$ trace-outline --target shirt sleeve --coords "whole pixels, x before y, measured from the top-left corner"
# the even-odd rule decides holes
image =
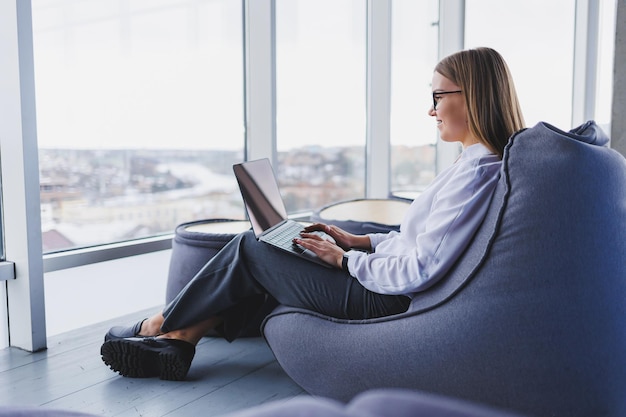
[[[499,177],[499,163],[496,163],[459,171],[437,191],[432,201],[432,206],[421,230],[411,238],[407,238],[402,232],[390,235],[385,239],[372,239],[372,246],[376,247],[376,252],[369,254],[356,251],[348,251],[348,268],[352,276],[359,280],[362,285],[372,291],[385,294],[410,294],[428,289],[445,274],[464,251],[483,220]]]
[[[387,233],[374,233],[366,235],[370,238],[370,242],[371,248],[374,252],[376,248],[381,242],[394,237],[399,233],[395,231],[391,231]]]

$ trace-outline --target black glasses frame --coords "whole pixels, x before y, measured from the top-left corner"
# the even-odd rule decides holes
[[[462,93],[462,90],[457,90],[453,91],[438,91],[432,92],[433,102],[433,110],[437,109],[438,100],[439,98],[437,96],[449,94]]]

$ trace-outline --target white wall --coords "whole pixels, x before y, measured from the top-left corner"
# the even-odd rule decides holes
[[[50,336],[146,309],[163,307],[165,300],[165,293],[171,250],[157,252],[45,273],[44,278],[47,334]],[[133,323],[119,323],[123,325]]]

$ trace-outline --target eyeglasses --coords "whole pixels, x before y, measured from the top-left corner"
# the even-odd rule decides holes
[[[433,110],[436,110],[439,102],[443,97],[440,97],[447,94],[463,93],[462,92],[462,90],[457,90],[455,91],[438,91],[432,92],[433,102]]]

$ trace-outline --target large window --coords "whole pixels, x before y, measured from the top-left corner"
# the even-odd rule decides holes
[[[2,190],[40,187],[44,251],[49,253],[168,233],[180,222],[213,217],[241,218],[245,214],[230,166],[250,155],[270,151],[276,120],[277,173],[290,213],[314,209],[331,202],[365,196],[366,170],[375,171],[366,159],[367,25],[366,6],[380,3],[361,0],[35,0],[1,3],[2,83],[20,91],[0,95],[5,111],[32,102],[28,59],[18,60],[13,48],[31,56],[27,35],[18,46],[13,20],[21,30],[31,29],[25,6],[32,4],[37,118],[30,105],[25,106],[24,129],[33,133],[36,118],[40,184],[33,184],[8,170]],[[442,26],[437,26],[439,0],[391,0],[391,79],[375,81],[391,84],[390,139],[391,172],[375,173],[394,193],[414,195],[434,177],[436,130],[427,114],[430,103],[430,81],[437,54],[439,29],[444,50],[461,42],[452,21],[465,13],[465,47],[491,46],[503,53],[513,72],[528,125],[544,120],[564,129],[570,126],[579,85],[573,85],[575,43],[586,41],[575,27],[576,0],[505,2],[498,0],[469,0],[443,3]],[[131,309],[149,307],[161,302],[169,252],[163,251],[103,262],[92,254],[103,251],[79,251],[47,256],[44,260],[76,258],[86,259],[80,268],[65,265],[47,270],[45,279],[47,330],[53,333],[126,313],[112,310],[106,291],[125,286],[130,300],[118,300],[118,304]],[[607,128],[610,123],[615,9],[618,0],[601,1],[595,108],[596,120]],[[263,129],[247,130],[250,143],[244,145],[244,79],[271,83],[268,67],[276,55],[276,114],[272,114],[274,86],[248,84],[250,94],[269,98],[247,101],[248,116],[261,114]],[[43,289],[35,285],[26,292],[11,281],[0,288],[0,298],[19,306],[38,297]],[[3,133],[2,156],[5,168],[17,153],[8,143],[33,144]],[[0,308],[0,348],[8,344],[6,301]],[[8,258],[16,251],[15,233],[5,234]],[[276,46],[254,35],[271,35],[274,29]],[[387,56],[373,58],[378,75]],[[26,85],[20,85],[18,62],[24,66]],[[28,259],[7,259],[23,270]],[[376,31],[375,40],[386,42],[387,31]],[[4,194],[7,212],[16,195]],[[29,146],[24,156],[34,162],[36,156]],[[89,310],[89,314],[65,315],[61,313]],[[387,121],[386,116],[375,112],[373,119]],[[381,145],[381,135],[374,135],[373,143]],[[19,288],[17,297],[5,290]],[[67,297],[71,290],[79,291],[78,296]],[[578,16],[585,18],[586,11],[580,7]],[[374,168],[382,161],[373,155]],[[41,317],[38,303],[32,311]],[[146,285],[155,292],[146,296]],[[82,323],[69,323],[78,316]],[[21,13],[15,17],[15,3]]]
[[[119,241],[172,232],[176,224],[201,218],[243,216],[240,196],[232,175],[232,164],[244,158],[243,98],[242,5],[240,0],[164,0],[160,1],[60,0],[32,0],[43,239],[44,253]]]
[[[421,1],[405,0],[394,0],[392,4],[391,126],[391,187],[394,194],[402,196],[413,197],[426,187],[435,177],[435,164],[437,132],[434,120],[427,114],[431,104],[431,85],[433,70],[437,62],[438,34],[436,22],[438,21],[438,0]]]
[[[574,52],[576,32],[576,2],[571,0],[560,0],[548,2],[533,0],[521,2],[503,2],[495,0],[466,0],[466,43],[467,47],[490,46],[500,51],[508,62],[515,80],[527,125],[531,126],[540,121],[545,121],[565,130],[572,128],[572,101],[582,99],[573,97],[578,89],[585,89],[584,82],[574,82]],[[613,63],[615,26],[616,0],[599,1],[598,33],[582,34],[579,43],[589,42],[589,48],[597,48],[595,67],[595,97],[589,99],[593,101],[593,110],[585,117],[594,119],[610,133]],[[584,21],[586,11],[581,8],[580,12]],[[582,72],[586,68],[576,68]],[[583,121],[574,121],[575,125]]]
[[[291,212],[317,208],[331,202],[364,196],[365,161],[366,67],[366,2],[361,0],[276,0],[277,147],[279,162],[276,169],[288,208]]]
[[[575,1],[569,0],[546,1],[538,0],[529,0],[521,2],[505,2],[497,0],[466,0],[466,20],[465,43],[468,48],[482,46],[492,47],[500,52],[508,63],[514,79],[527,125],[532,126],[541,120],[567,131],[571,127],[575,9]]]

